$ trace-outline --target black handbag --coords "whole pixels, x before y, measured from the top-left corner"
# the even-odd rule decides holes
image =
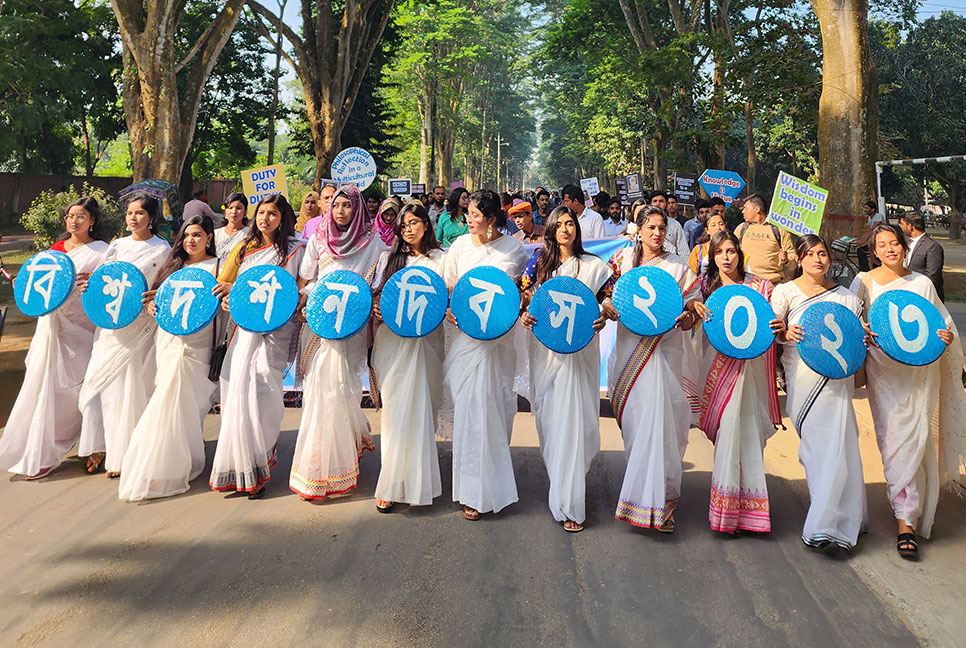
[[[219,343],[218,340],[218,320],[220,315],[217,314],[212,326],[212,348],[210,360],[210,365],[208,377],[213,382],[218,382],[219,380],[228,345],[228,329],[227,325]],[[220,261],[216,268],[216,278],[218,274],[217,270],[220,266]]]

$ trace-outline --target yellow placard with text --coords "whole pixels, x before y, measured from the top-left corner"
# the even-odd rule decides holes
[[[249,218],[253,218],[255,205],[265,197],[276,194],[283,194],[288,200],[288,194],[283,163],[275,165],[246,170],[241,172],[243,191],[248,199],[248,205],[247,214]]]

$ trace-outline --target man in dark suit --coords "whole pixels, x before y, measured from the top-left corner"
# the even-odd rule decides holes
[[[944,252],[942,246],[925,233],[925,224],[924,219],[919,213],[907,212],[900,217],[899,225],[908,238],[909,250],[905,258],[905,266],[910,270],[921,273],[929,278],[933,283],[940,299],[944,301],[943,279],[942,272],[944,261]]]

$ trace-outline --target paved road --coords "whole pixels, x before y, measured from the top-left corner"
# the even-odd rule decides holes
[[[547,476],[536,447],[530,415],[517,415],[513,456],[521,500],[498,515],[468,523],[449,499],[450,445],[439,443],[445,491],[435,506],[385,515],[376,513],[372,497],[379,455],[363,457],[360,488],[348,497],[318,504],[303,502],[286,488],[299,411],[288,410],[280,446],[281,460],[266,498],[256,502],[209,492],[205,473],[184,496],[137,505],[116,500],[116,482],[84,474],[76,460],[48,479],[34,483],[3,477],[0,484],[0,645],[80,645],[235,646],[241,645],[488,646],[500,645],[857,646],[918,646],[896,608],[869,587],[846,559],[831,559],[802,548],[799,536],[805,513],[800,481],[769,477],[774,532],[766,536],[719,537],[708,529],[707,518],[711,445],[693,430],[676,533],[671,537],[639,530],[612,519],[625,462],[614,420],[603,419],[603,449],[590,471],[587,530],[579,534],[565,534],[546,509]],[[218,419],[209,416],[206,435],[212,439]],[[208,442],[209,465],[215,444]]]

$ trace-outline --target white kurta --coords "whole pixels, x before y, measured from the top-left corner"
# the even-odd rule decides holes
[[[805,469],[811,504],[803,528],[802,541],[809,546],[818,546],[830,541],[848,550],[855,546],[858,536],[866,525],[868,516],[862,464],[858,442],[858,427],[853,404],[854,378],[828,379],[816,373],[801,360],[796,343],[790,341],[785,344],[781,360],[784,367],[787,387],[786,411],[800,437],[799,457]],[[777,317],[786,321],[787,326],[799,324],[803,314],[812,305],[822,301],[840,304],[862,316],[862,302],[851,291],[838,286],[809,299],[792,281],[775,287],[771,303]],[[814,331],[805,330],[805,336],[816,335]]]
[[[961,380],[963,357],[957,328],[945,306],[939,298],[931,281],[923,275],[913,272],[882,287],[864,272],[853,281],[852,290],[862,296],[868,308],[882,293],[893,290],[907,290],[923,296],[937,307],[956,337],[939,359],[930,365],[915,367],[894,361],[878,348],[869,349],[866,365],[868,397],[875,427],[877,442],[882,456],[888,495],[896,517],[915,529],[918,534],[930,538],[941,484],[951,480],[966,482],[960,463],[966,455],[966,433],[962,422],[966,419],[966,401]]]
[[[26,358],[26,370],[21,388],[0,441],[0,468],[16,473],[30,476],[57,465],[65,453],[77,442],[81,429],[81,415],[78,405],[78,397],[91,354],[95,328],[83,311],[80,291],[73,290],[65,303],[55,311],[39,318]],[[99,266],[108,247],[105,241],[93,241],[68,252],[78,274],[91,272]]]
[[[690,367],[695,361],[689,344],[685,345],[685,332],[675,327],[660,337],[623,400],[623,412],[619,413],[621,398],[615,403],[627,456],[627,465],[615,518],[646,529],[663,527],[679,503],[683,471],[682,462],[687,443],[691,417],[691,406],[683,382],[683,376],[694,372]],[[611,355],[608,375],[610,396],[613,402],[622,391],[621,385],[629,368],[653,343],[653,338],[643,338],[618,325],[615,350]],[[662,257],[650,260],[646,264],[666,270],[683,287],[685,303],[700,296],[694,275],[683,258],[666,252]],[[634,248],[624,248],[613,258],[622,274],[633,268]]]
[[[384,323],[377,328],[372,355],[372,365],[377,379],[382,401],[380,443],[381,447],[381,469],[375,492],[375,499],[417,505],[428,505],[441,494],[441,481],[436,444],[436,421],[443,393],[444,324],[429,334],[419,338],[403,338],[395,334]],[[445,257],[443,250],[432,250],[429,255],[411,256],[407,258],[407,267],[419,266],[431,269],[442,276]],[[377,268],[374,285],[383,286],[385,265],[389,254],[384,252]],[[393,313],[383,313],[383,317],[392,317]]]
[[[271,479],[271,468],[276,464],[276,447],[284,412],[283,391],[283,376],[290,359],[294,358],[299,322],[294,318],[277,330],[267,333],[252,333],[237,326],[233,331],[222,369],[220,383],[221,405],[221,424],[210,479],[212,490],[253,492]],[[260,248],[245,255],[238,274],[251,267],[264,264],[277,265],[296,278],[305,247],[301,241],[293,238],[289,241],[288,256],[282,261],[273,245]]]
[[[106,452],[104,467],[109,472],[119,472],[134,428],[147,403],[154,384],[155,369],[154,352],[154,334],[158,324],[144,308],[134,322],[121,329],[96,329],[91,358],[80,394],[80,408],[83,415],[83,424],[78,450],[79,456],[87,456],[96,452]],[[103,262],[124,261],[132,263],[140,269],[150,287],[170,251],[170,246],[166,241],[156,236],[146,241],[136,241],[130,236],[114,240],[108,247]]]
[[[600,391],[599,387],[600,353],[597,336],[583,349],[570,355],[551,351],[528,332],[526,338],[529,363],[529,385],[524,395],[531,403],[542,454],[550,481],[548,504],[554,519],[560,522],[571,520],[581,524],[585,521],[586,474],[600,447],[599,417],[600,413]],[[577,278],[596,295],[611,275],[611,269],[598,257],[587,253],[579,259],[571,258],[564,262],[553,275]]]
[[[343,493],[356,487],[358,476],[358,462],[363,450],[373,450],[368,421],[361,407],[361,403],[369,337],[369,324],[359,332],[346,340],[322,340],[305,325],[302,335],[309,340],[301,361],[304,369],[303,409],[290,477],[290,488],[305,499],[320,499],[332,494]],[[374,233],[368,244],[345,258],[335,259],[324,253],[319,239],[313,235],[309,240],[299,271],[300,278],[309,282],[303,291],[310,294],[318,278],[336,270],[349,270],[361,275],[371,282],[379,256],[387,248]]]
[[[130,501],[171,496],[189,490],[189,483],[204,470],[205,458],[202,422],[210,408],[211,396],[215,386],[209,378],[213,323],[192,335],[176,336],[157,328],[155,353],[157,369],[154,391],[132,434],[131,440],[122,462],[118,498]],[[216,275],[218,260],[213,258],[191,265]]]
[[[475,340],[459,330],[455,336],[444,362],[445,387],[454,402],[453,457],[453,500],[481,512],[497,512],[518,499],[509,445],[513,419],[517,409],[516,395],[513,390],[516,364],[511,330],[508,334],[494,340]],[[475,246],[469,233],[457,238],[447,253],[443,278],[451,289],[462,275],[476,266],[493,266],[507,273],[513,281],[518,281],[528,257],[522,244],[511,236],[502,236],[481,246]]]
[[[233,235],[228,235],[224,227],[218,228],[214,230],[214,240],[216,255],[223,265],[226,261],[232,250],[246,238],[250,232],[250,226],[245,226],[238,230]]]

